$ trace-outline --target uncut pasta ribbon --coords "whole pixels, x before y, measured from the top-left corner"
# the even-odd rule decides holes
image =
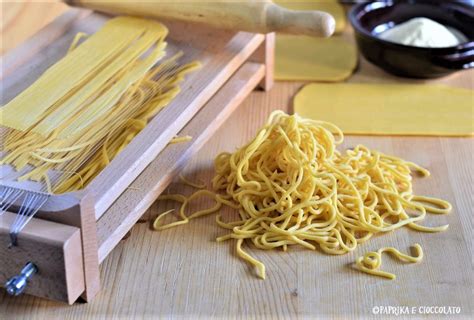
[[[81,117],[85,117],[85,112],[95,114],[96,118],[101,114],[96,111],[99,110],[103,113],[107,111],[107,107],[111,107],[115,104],[112,100],[107,104],[98,99],[91,103],[84,103],[92,98],[94,94],[97,94],[97,88],[102,88],[105,90],[108,84],[110,91],[112,87],[117,92],[118,81],[111,86],[110,80],[119,73],[127,70],[129,78],[135,75],[135,79],[127,79],[125,76],[120,81],[124,83],[123,91],[132,83],[144,75],[146,71],[150,69],[152,64],[156,63],[164,54],[165,43],[163,42],[168,30],[163,28],[148,28],[146,32],[129,47],[120,53],[120,55],[95,74],[93,78],[61,104],[60,108],[43,119],[36,125],[31,130],[42,135],[46,135],[50,133],[66,120],[75,115],[79,109],[84,109],[81,112]],[[148,66],[143,60],[141,70],[137,65],[129,69],[130,64],[139,59],[141,55],[154,45],[156,45],[152,55],[147,58]],[[66,137],[79,127],[83,127],[88,126],[86,122],[76,118],[74,122],[75,126],[69,126],[67,131],[62,131],[61,135]],[[100,97],[107,97],[107,92],[103,92]],[[116,98],[121,96],[117,93]],[[89,122],[94,121],[93,117]],[[76,44],[73,42],[72,46]]]
[[[244,242],[250,242],[257,248],[267,250],[278,248],[286,251],[289,246],[298,245],[313,250],[318,247],[326,253],[338,255],[352,251],[376,234],[392,231],[404,226],[424,232],[436,232],[445,230],[448,226],[428,227],[418,224],[426,218],[426,213],[445,214],[453,209],[449,203],[441,199],[419,196],[413,193],[412,172],[415,171],[426,177],[430,174],[427,170],[411,162],[373,150],[361,145],[340,153],[336,147],[343,142],[343,135],[340,129],[330,123],[301,118],[297,115],[288,115],[281,111],[275,111],[251,141],[232,153],[223,152],[215,158],[215,175],[212,181],[213,193],[207,190],[206,195],[214,200],[216,212],[219,204],[229,206],[237,210],[240,217],[238,221],[224,222],[219,214],[215,220],[222,227],[229,230],[228,234],[218,237],[217,241],[237,239],[237,254],[243,259],[257,267],[259,277],[265,278],[265,270],[262,263],[243,251],[242,246]],[[179,224],[188,223],[188,219],[182,205],[180,212],[181,220]],[[204,193],[201,189],[182,202],[188,205],[189,201]],[[160,223],[159,231],[173,225],[164,225]]]
[[[17,130],[25,130],[38,121],[41,115],[58,102],[71,94],[71,89],[82,85],[101,68],[112,60],[114,56],[124,50],[142,34],[150,25],[143,20],[126,17],[119,17],[108,21],[99,31],[51,67],[32,85],[16,97],[9,103],[0,109],[0,123]],[[75,76],[64,77],[67,73]],[[156,23],[159,27],[163,25]]]

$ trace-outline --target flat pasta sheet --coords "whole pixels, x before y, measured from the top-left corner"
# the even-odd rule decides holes
[[[354,45],[350,44],[341,37],[336,35],[328,39],[301,36],[277,34],[276,45],[276,56],[275,79],[280,80],[311,81],[338,82],[347,79],[353,72],[357,64],[357,51]],[[326,12],[332,15],[336,21],[335,32],[337,34],[342,32],[346,25],[346,20],[344,8],[337,0],[276,0],[275,3],[292,10],[317,10]]]
[[[470,90],[439,85],[415,84],[308,84],[294,97],[294,112],[304,117],[332,122],[348,134],[389,135],[457,136],[472,136],[474,120],[474,91]]]
[[[325,39],[302,36],[281,35],[277,34],[276,41],[275,78],[278,80],[321,81],[326,82],[340,82],[350,77],[357,66],[357,50],[355,46],[351,44],[341,37],[337,36]]]

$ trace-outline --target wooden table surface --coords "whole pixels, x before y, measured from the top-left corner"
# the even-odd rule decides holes
[[[451,214],[444,216],[429,215],[425,222],[430,225],[451,224],[445,233],[430,234],[404,229],[375,237],[352,253],[341,256],[332,256],[316,251],[294,248],[285,253],[278,251],[262,251],[247,247],[248,252],[264,262],[267,268],[267,280],[257,279],[254,270],[236,256],[234,242],[216,243],[214,238],[226,232],[216,225],[214,216],[201,218],[181,227],[161,232],[152,231],[147,223],[138,224],[132,229],[131,236],[120,243],[101,266],[102,291],[91,304],[77,303],[71,306],[25,295],[13,298],[0,291],[0,319],[44,319],[101,318],[204,317],[236,317],[321,318],[325,317],[354,318],[372,317],[378,306],[415,307],[418,314],[434,306],[459,307],[462,319],[473,315],[472,297],[473,259],[472,255],[473,173],[473,138],[384,137],[352,136],[345,139],[344,148],[361,143],[373,148],[414,161],[433,172],[430,178],[415,180],[415,192],[443,198],[451,202],[455,208]],[[188,177],[209,182],[213,175],[212,160],[219,152],[232,150],[251,139],[273,109],[291,110],[292,98],[303,83],[276,83],[271,93],[255,91],[190,163],[184,173]],[[2,2],[2,23],[2,52],[11,49],[65,8],[57,3],[24,4]],[[421,264],[406,265],[385,257],[383,269],[397,274],[397,280],[391,281],[366,275],[355,270],[353,264],[356,257],[368,251],[384,246],[394,246],[403,251],[418,241],[425,250],[425,258]],[[403,79],[392,77],[361,60],[359,69],[349,82],[407,82]],[[474,71],[465,71],[436,82],[474,89]],[[173,203],[155,203],[145,216],[152,217],[172,207]],[[190,194],[193,190],[176,182],[169,191]],[[200,199],[191,206],[191,210],[212,205],[205,199]],[[231,209],[223,209],[223,215],[235,216]]]

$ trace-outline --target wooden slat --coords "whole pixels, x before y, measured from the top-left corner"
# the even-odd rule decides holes
[[[265,72],[265,66],[257,63],[245,63],[219,91],[197,114],[181,131],[180,136],[188,135],[193,137],[191,142],[167,146],[158,156],[114,203],[99,220],[97,227],[99,246],[99,260],[103,261],[110,252],[155,200],[177,174],[191,158],[222,124],[249,93],[254,89],[264,76]]]
[[[37,266],[39,271],[30,279],[25,292],[36,296],[73,303],[85,289],[82,253],[81,234],[79,228],[33,218],[26,226],[18,236],[18,246],[9,248],[9,227],[13,222],[16,215],[7,211],[0,217],[0,285],[4,285],[7,280],[13,276],[17,275],[27,262],[32,262]]]

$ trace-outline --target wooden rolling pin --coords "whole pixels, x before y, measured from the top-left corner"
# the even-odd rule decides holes
[[[136,1],[126,0],[63,0],[68,4],[108,13],[163,18],[204,23],[217,28],[246,31],[258,33],[276,32],[324,37],[328,37],[334,32],[335,20],[329,13],[317,11],[298,11],[286,9],[268,0],[144,0]]]

